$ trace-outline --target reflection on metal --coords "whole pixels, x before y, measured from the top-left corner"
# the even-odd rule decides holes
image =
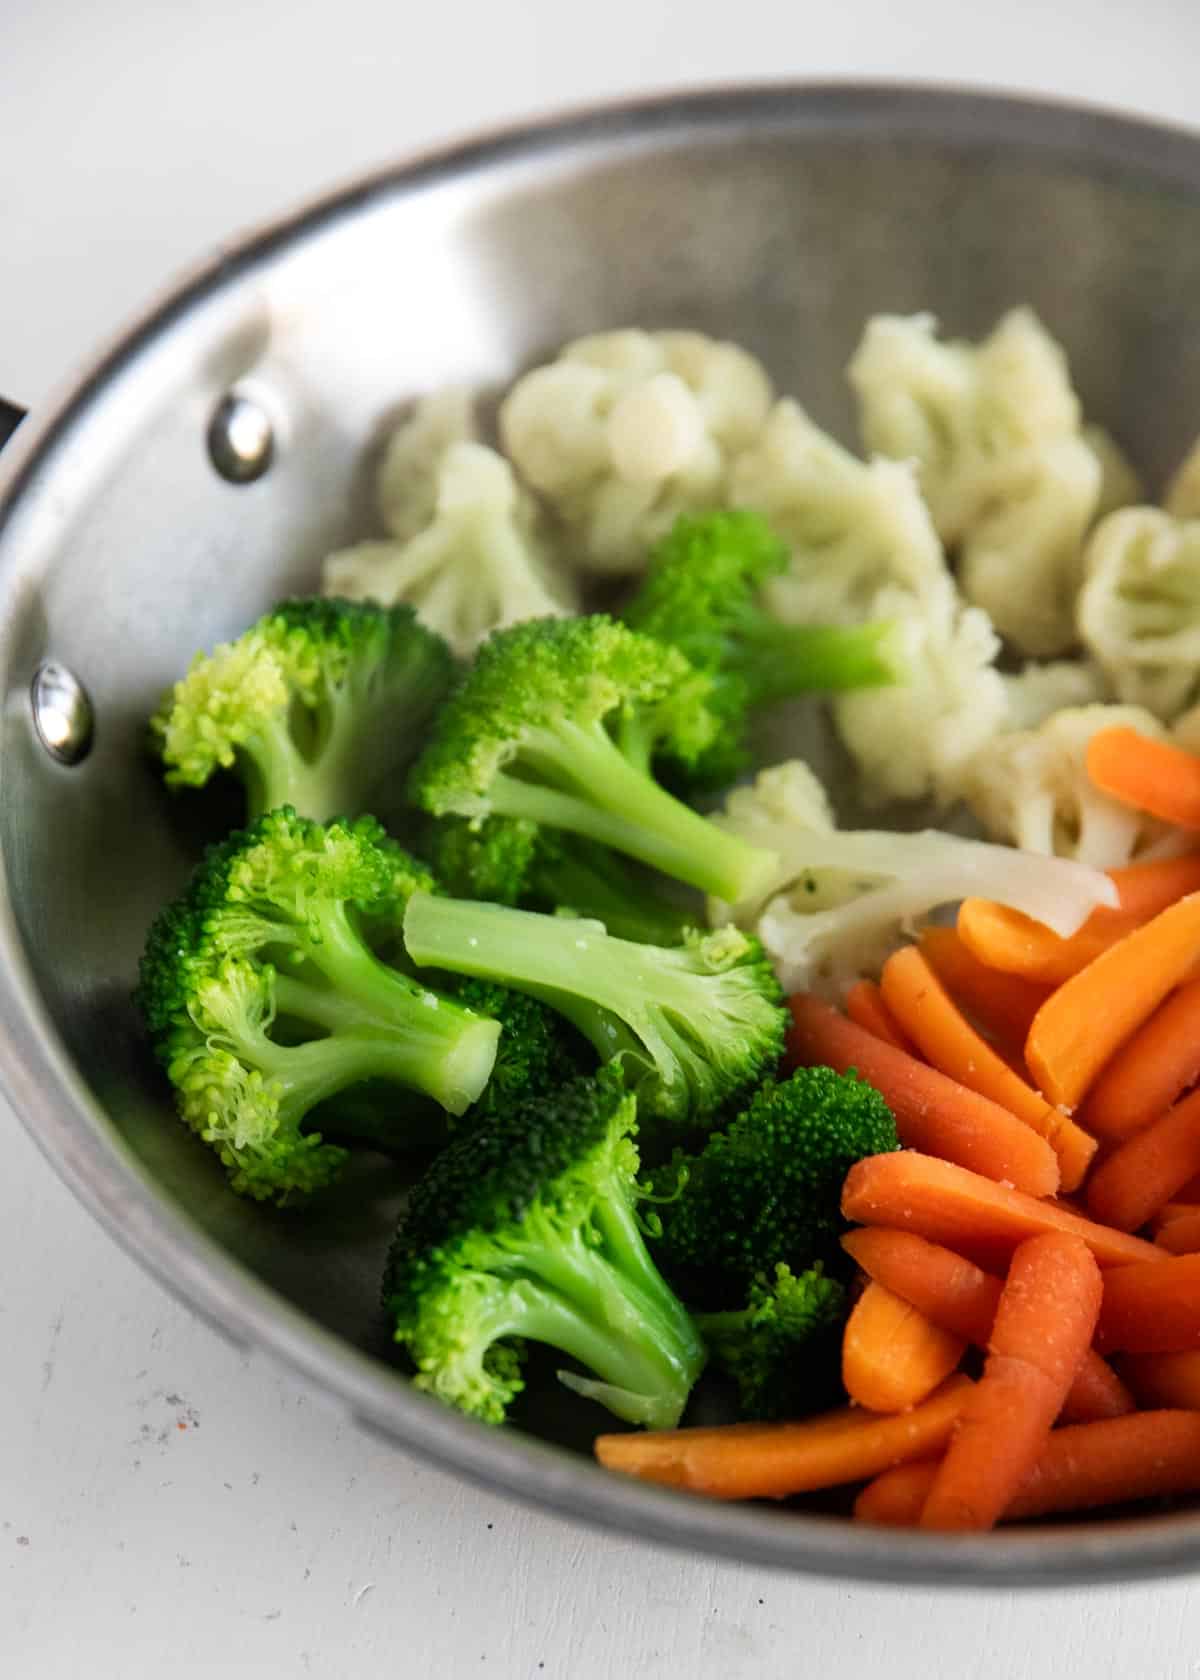
[[[91,701],[84,686],[67,667],[54,660],[45,660],[36,669],[30,687],[32,717],[39,739],[50,755],[63,764],[74,765],[80,762],[90,750],[94,733],[94,715]]]
[[[270,419],[259,403],[248,396],[232,392],[221,400],[208,427],[207,441],[210,458],[218,473],[231,483],[242,484],[253,482],[269,469],[274,453],[274,433]]]

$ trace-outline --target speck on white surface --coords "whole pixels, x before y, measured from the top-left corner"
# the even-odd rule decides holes
[[[911,1680],[1183,1680],[1200,1672],[1200,1590],[1190,1582],[1037,1595],[920,1593],[816,1582],[687,1558],[573,1527],[461,1485],[358,1434],[268,1366],[234,1352],[138,1271],[74,1204],[5,1107],[0,1109],[0,1675],[30,1680],[199,1680],[203,1677],[495,1676],[502,1680],[646,1680],[678,1676]],[[88,350],[171,274],[231,232],[350,172],[398,152],[512,115],[655,86],[781,76],[917,76],[1068,94],[1194,122],[1200,15],[1194,0],[1144,0],[1136,7],[1068,0],[969,5],[942,0],[744,1],[616,0],[588,9],[563,0],[415,5],[409,0],[290,1],[0,0],[0,393],[36,406]]]

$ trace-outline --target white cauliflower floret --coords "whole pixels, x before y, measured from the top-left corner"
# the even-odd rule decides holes
[[[1004,728],[1011,730],[1031,730],[1063,708],[1085,706],[1107,700],[1110,686],[1098,665],[1086,660],[1064,660],[1043,663],[1029,662],[1017,673],[1002,676],[1007,707]]]
[[[914,834],[868,831],[840,831],[828,826],[828,807],[813,795],[809,767],[794,761],[763,772],[750,787],[737,790],[713,820],[731,832],[775,852],[780,868],[767,890],[775,893],[763,909],[758,899],[733,906],[710,900],[710,921],[718,927],[731,918],[757,931],[785,990],[816,989],[836,996],[859,976],[876,972],[906,933],[937,908],[969,896],[983,896],[1018,909],[1066,937],[1075,931],[1098,904],[1116,905],[1116,889],[1106,875],[1080,864],[1057,858],[1036,858],[1012,849],[930,830]]]
[[[1103,498],[1127,494],[1133,481],[1111,439],[1082,435],[1079,403],[1071,387],[1065,355],[1029,309],[1015,309],[978,345],[938,342],[934,317],[877,317],[870,321],[848,371],[858,398],[863,438],[872,451],[916,462],[938,534],[959,551],[961,584],[968,599],[986,609],[1002,634],[1028,655],[1047,656],[1066,650],[1074,640],[1074,600],[1081,574],[1081,546]]]
[[[1062,709],[1036,727],[1001,735],[975,758],[965,779],[964,796],[988,835],[1037,854],[1070,858],[1102,870],[1124,866],[1163,838],[1164,826],[1095,789],[1085,770],[1088,743],[1099,730],[1127,726],[1154,738],[1165,738],[1165,730],[1151,714],[1140,707],[1098,704]]]
[[[1087,650],[1105,672],[1119,700],[1142,706],[1167,721],[1200,698],[1200,519],[1184,521],[1156,508],[1123,509],[1107,517],[1095,530],[1085,551],[1085,579],[1077,604],[1079,633]]]
[[[539,525],[538,512],[503,457],[478,442],[454,441],[437,457],[433,475],[434,494],[427,523],[406,540],[369,541],[330,555],[322,565],[325,594],[391,603],[411,602],[424,622],[444,636],[456,653],[465,658],[492,630],[530,618],[569,614],[579,607],[571,589],[557,571]]]
[[[1200,440],[1197,441],[1169,481],[1163,500],[1164,507],[1168,513],[1180,520],[1200,520]]]
[[[448,448],[454,443],[479,440],[471,393],[461,388],[425,396],[416,403],[411,414],[391,431],[376,477],[375,488],[377,506],[387,534],[405,542],[432,522],[438,495],[439,466]]]
[[[1005,726],[1008,706],[1004,680],[993,664],[1000,645],[987,614],[977,607],[957,607],[944,616],[925,611],[899,590],[882,592],[875,604],[876,616],[894,621],[893,643],[906,679],[892,687],[843,693],[833,700],[833,713],[840,737],[856,761],[865,797],[873,803],[934,797],[944,805],[957,796],[962,770],[985,743]]]
[[[1082,427],[1082,437],[1098,460],[1101,470],[1101,488],[1094,517],[1097,521],[1118,508],[1135,505],[1144,500],[1144,487],[1137,471],[1115,438],[1102,427],[1088,423]]]
[[[918,487],[914,470],[906,463],[879,459],[864,464],[811,421],[797,403],[786,398],[775,405],[757,441],[735,461],[730,478],[730,501],[761,513],[790,546],[793,560],[787,573],[767,583],[763,600],[776,617],[787,623],[857,623],[874,616],[880,591],[899,585],[934,615],[951,613],[956,593],[940,542]]]
[[[504,446],[523,478],[546,499],[560,519],[579,565],[600,573],[629,574],[644,567],[648,548],[670,528],[678,514],[724,503],[730,460],[753,440],[765,421],[771,402],[771,385],[760,363],[741,348],[694,333],[627,330],[589,336],[567,345],[553,362],[518,379],[500,407],[500,428]]]

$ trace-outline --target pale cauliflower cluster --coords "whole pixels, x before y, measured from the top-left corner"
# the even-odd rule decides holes
[[[1074,603],[1082,575],[1084,538],[1099,513],[1137,498],[1137,479],[1115,442],[1096,427],[1085,427],[1063,352],[1028,308],[1008,313],[980,344],[939,341],[933,316],[880,316],[870,321],[849,368],[865,443],[879,454],[914,462],[938,533],[958,555],[962,589],[969,600],[987,611],[1003,636],[1025,655],[1041,658],[1067,651],[1076,641]]]
[[[668,530],[679,514],[726,504],[732,460],[758,437],[770,408],[773,389],[762,365],[744,349],[691,332],[626,330],[593,335],[568,344],[554,361],[519,378],[500,407],[502,444],[525,482],[541,495],[556,517],[575,563],[594,574],[632,574],[644,567],[647,547]]]

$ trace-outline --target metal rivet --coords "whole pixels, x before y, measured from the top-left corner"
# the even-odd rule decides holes
[[[258,479],[271,464],[274,451],[274,435],[271,420],[260,404],[248,396],[234,392],[225,396],[216,408],[208,427],[207,444],[212,464],[221,476],[232,483],[245,484]]]
[[[41,743],[52,757],[66,765],[78,764],[86,755],[92,744],[94,729],[94,715],[91,700],[84,686],[67,667],[54,660],[44,660],[37,668],[32,678],[30,690],[33,721]]]

